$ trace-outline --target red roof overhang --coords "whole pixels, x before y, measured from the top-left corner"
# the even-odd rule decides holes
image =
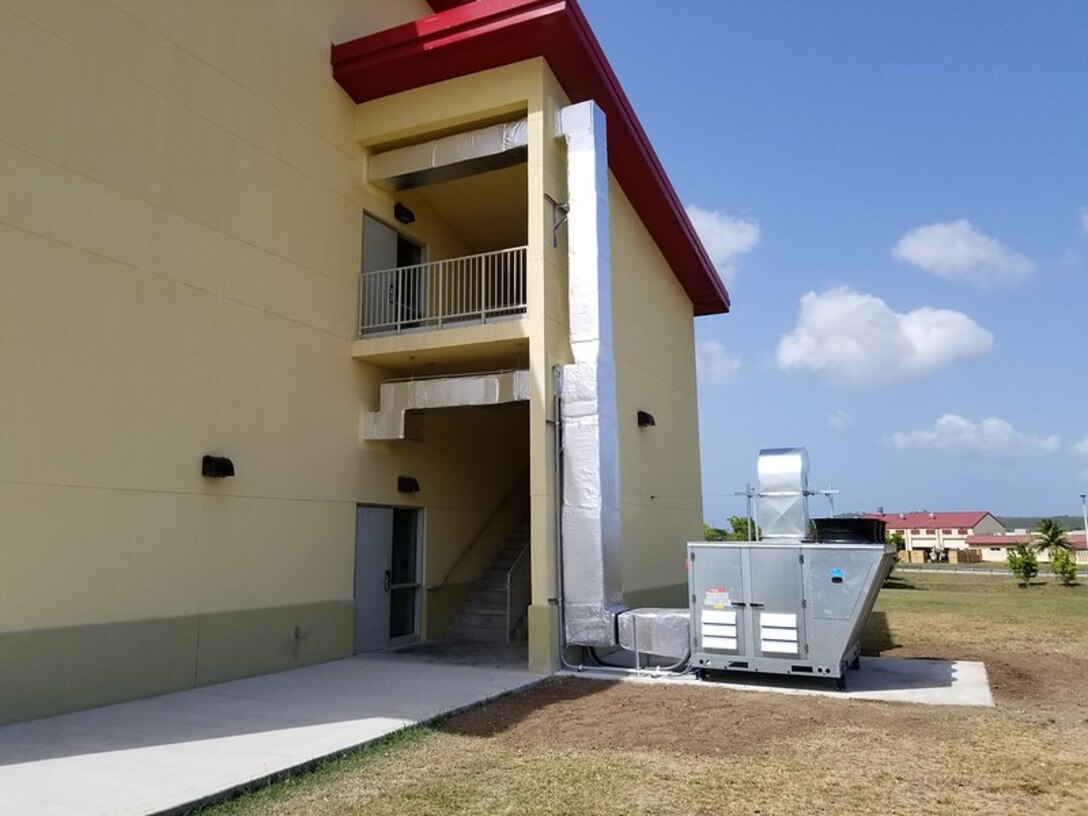
[[[729,311],[730,298],[605,56],[575,0],[432,0],[431,7],[444,10],[423,19],[332,47],[333,76],[357,104],[437,82],[537,57],[544,57],[573,103],[593,99],[606,113],[610,168],[691,300],[696,316]]]
[[[476,0],[428,0],[429,4],[435,12],[441,12],[458,6],[465,5],[470,2],[474,2]]]

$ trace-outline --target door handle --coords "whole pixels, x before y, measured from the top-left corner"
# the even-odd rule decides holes
[[[391,585],[391,573],[388,569],[384,573],[384,578],[383,583],[384,591],[389,592]]]
[[[732,606],[738,608],[743,608],[747,606],[748,605],[744,602],[737,602],[735,601],[731,603]]]
[[[765,604],[753,602],[749,605],[753,608],[763,608]]]

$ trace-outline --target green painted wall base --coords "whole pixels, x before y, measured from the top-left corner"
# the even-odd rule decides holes
[[[532,604],[528,610],[528,630],[529,654],[528,667],[530,671],[541,673],[550,673],[559,669],[558,653],[559,649],[558,606]]]
[[[0,724],[34,718],[307,665],[350,655],[352,646],[353,604],[350,600],[314,604],[117,623],[0,633]]]

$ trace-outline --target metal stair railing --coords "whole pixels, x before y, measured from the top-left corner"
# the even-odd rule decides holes
[[[510,643],[515,629],[526,615],[531,598],[531,562],[529,556],[532,541],[526,543],[506,573],[505,582],[506,604],[506,642]]]
[[[519,493],[528,486],[529,468],[527,467],[520,475],[509,491],[494,509],[487,519],[445,572],[439,581],[427,587],[428,591],[438,589],[445,585],[449,578],[462,563],[468,555],[485,536],[488,531],[504,511],[510,508],[512,502]]]

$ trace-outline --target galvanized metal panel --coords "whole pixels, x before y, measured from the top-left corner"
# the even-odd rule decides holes
[[[689,609],[642,608],[623,612],[618,618],[619,644],[625,649],[643,654],[674,658],[678,660],[686,656],[690,649],[690,613]]]
[[[808,456],[805,448],[761,449],[758,460],[760,525],[763,539],[804,539],[809,535],[809,517],[807,504],[808,482]]]

